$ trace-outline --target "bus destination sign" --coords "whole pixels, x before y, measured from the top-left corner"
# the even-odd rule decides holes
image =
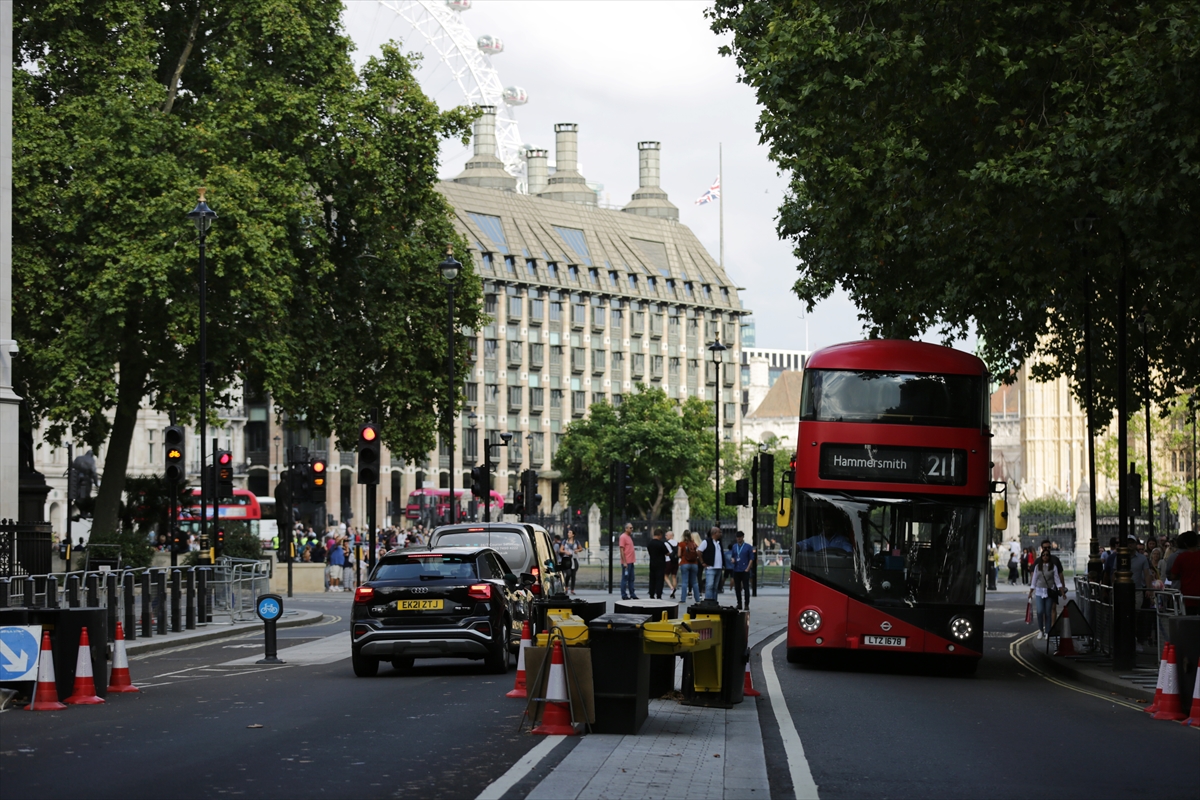
[[[912,448],[856,444],[838,444],[826,443],[821,446],[819,478],[829,480],[841,480],[931,484],[961,486],[966,484],[967,472],[966,450],[956,449]]]

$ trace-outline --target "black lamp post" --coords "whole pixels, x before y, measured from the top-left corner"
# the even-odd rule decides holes
[[[1147,333],[1149,325],[1147,311],[1144,307],[1142,312],[1137,319],[1138,327],[1142,335],[1142,358],[1143,375],[1145,383],[1145,407],[1147,466],[1147,502],[1148,536],[1155,536],[1155,522],[1153,492],[1153,459],[1151,417],[1151,381]]]
[[[714,366],[714,402],[715,422],[714,433],[715,455],[715,491],[714,495],[715,525],[720,528],[720,432],[720,370],[724,352],[728,349],[718,338],[706,348],[711,352]]]
[[[207,204],[205,199],[206,187],[200,187],[198,191],[199,198],[195,208],[186,215],[193,221],[199,235],[199,369],[199,410],[201,506],[200,546],[202,554],[209,549],[207,523],[207,506],[208,490],[206,472],[207,446],[206,448],[207,408],[206,383],[207,379],[206,326],[206,234],[217,215]]]
[[[1189,398],[1192,432],[1192,457],[1191,461],[1192,471],[1192,510],[1191,529],[1196,530],[1199,509],[1197,507],[1197,404],[1200,387],[1195,387]]]
[[[455,495],[455,470],[454,465],[455,453],[454,408],[455,389],[454,366],[454,285],[462,266],[453,256],[452,247],[448,246],[445,260],[438,265],[442,276],[447,285],[448,305],[447,340],[448,344],[448,396],[446,410],[446,422],[449,439],[449,483],[448,502],[450,514],[450,524],[457,523],[457,499]]]

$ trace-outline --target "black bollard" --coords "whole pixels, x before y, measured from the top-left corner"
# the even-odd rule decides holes
[[[6,578],[0,581],[0,609],[5,609],[10,607],[10,597],[11,579]]]
[[[99,576],[93,573],[85,576],[86,595],[88,608],[99,608]]]
[[[186,626],[187,630],[192,630],[196,628],[196,599],[195,568],[189,568],[187,573],[185,586],[186,594],[185,612]]]
[[[256,613],[264,623],[264,633],[265,653],[264,658],[255,663],[259,664],[282,664],[286,663],[277,657],[277,648],[276,625],[283,612],[283,604],[282,599],[279,595],[268,594],[260,596],[256,604]]]
[[[56,576],[48,576],[46,582],[45,602],[44,607],[50,609],[55,609],[59,608],[58,591],[58,581]]]
[[[106,602],[108,637],[110,642],[115,641],[116,629],[119,613],[118,579],[115,572],[108,572],[104,577],[106,593]]]
[[[127,639],[131,641],[136,640],[138,634],[135,622],[135,581],[132,572],[124,572],[122,579],[122,592],[124,611],[124,627]]]
[[[181,576],[178,568],[171,570],[171,595],[170,599],[171,609],[171,632],[179,632],[182,630],[181,621]]]
[[[35,606],[35,602],[34,583],[32,577],[26,576],[22,580],[23,588],[23,602],[26,608],[31,608]]]
[[[68,608],[79,608],[80,604],[79,591],[79,576],[72,574],[67,576],[65,587],[66,601]]]
[[[155,598],[157,610],[156,625],[156,633],[159,635],[166,635],[168,631],[167,606],[166,572],[160,569],[156,571],[154,575],[155,591]]]
[[[200,624],[207,624],[212,621],[211,604],[211,599],[208,587],[208,582],[209,570],[205,568],[200,568],[198,578],[198,602],[199,620]]]
[[[141,595],[141,617],[142,637],[149,638],[153,636],[151,605],[151,584],[149,571],[145,570],[140,574],[139,579]]]

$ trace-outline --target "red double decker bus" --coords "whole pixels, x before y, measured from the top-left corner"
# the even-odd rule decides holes
[[[972,672],[982,654],[986,538],[989,530],[990,444],[987,371],[981,359],[952,349],[919,342],[878,340],[832,346],[811,355],[803,379],[791,515],[794,535],[787,644],[788,661],[804,662],[822,651],[841,650],[936,654],[958,659],[956,669]]]

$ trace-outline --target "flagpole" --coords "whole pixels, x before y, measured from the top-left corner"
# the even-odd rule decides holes
[[[723,161],[722,144],[719,142],[719,157],[718,184],[720,188],[720,195],[718,199],[719,207],[719,265],[723,271],[724,266],[724,251],[723,198],[725,187],[723,181]]]

